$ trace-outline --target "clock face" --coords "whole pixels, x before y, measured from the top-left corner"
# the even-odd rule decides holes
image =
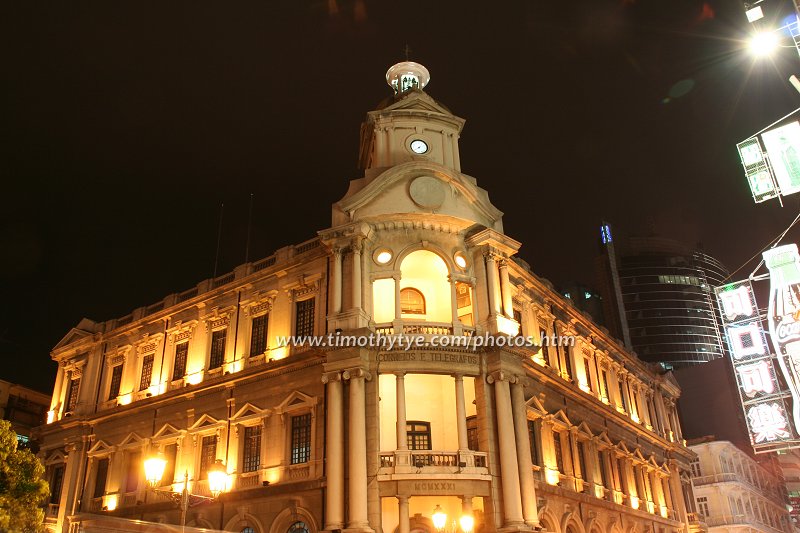
[[[410,147],[413,152],[417,154],[425,154],[428,150],[428,146],[426,142],[422,140],[416,139],[418,140],[414,140],[410,143]]]

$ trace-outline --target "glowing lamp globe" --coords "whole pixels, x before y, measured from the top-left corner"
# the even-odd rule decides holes
[[[377,262],[380,264],[385,264],[389,262],[391,260],[392,256],[391,252],[385,250],[380,252],[379,252],[376,258]]]
[[[155,487],[159,486],[164,473],[167,461],[159,454],[158,456],[152,457],[144,461],[144,465],[146,481],[151,487]]]
[[[215,463],[210,466],[207,472],[209,489],[212,495],[216,498],[221,493],[225,491],[227,486],[228,476],[226,468],[221,459],[217,459]]]
[[[765,57],[770,55],[777,48],[778,42],[778,38],[774,32],[761,32],[752,37],[749,44],[750,52],[757,57]]]
[[[437,505],[433,513],[432,518],[435,528],[440,531],[444,529],[447,519],[447,514],[443,511],[439,505]]]
[[[473,530],[474,524],[474,517],[471,515],[463,515],[460,519],[460,523],[461,529],[463,533],[469,533]]]

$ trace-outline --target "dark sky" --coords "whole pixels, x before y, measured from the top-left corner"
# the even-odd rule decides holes
[[[243,262],[249,193],[255,194],[251,259],[268,255],[276,248],[308,239],[330,223],[330,204],[339,199],[355,176],[360,121],[390,92],[382,76],[408,43],[412,59],[427,65],[433,77],[427,92],[468,121],[460,142],[463,171],[475,177],[505,215],[506,233],[523,242],[522,257],[551,281],[591,280],[599,220],[608,219],[620,234],[652,231],[703,246],[734,270],[782,230],[797,213],[798,198],[790,197],[787,207],[752,203],[734,145],[798,106],[800,98],[786,79],[800,68],[797,52],[789,48],[774,61],[755,63],[741,48],[749,27],[737,0],[530,0],[515,2],[332,0],[260,0],[256,2],[14,2],[3,7],[0,19],[0,171],[3,205],[0,211],[0,296],[0,354],[5,362],[0,378],[50,389],[54,373],[48,350],[84,316],[103,321],[187,288],[212,275],[220,203],[226,203],[220,274]]]

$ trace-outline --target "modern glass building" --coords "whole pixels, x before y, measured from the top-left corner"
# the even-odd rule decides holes
[[[659,237],[632,237],[618,258],[618,285],[620,289],[632,348],[644,361],[661,363],[668,369],[706,362],[723,356],[726,349],[713,292],[714,287],[722,284],[728,274],[727,269],[713,257],[673,240]]]

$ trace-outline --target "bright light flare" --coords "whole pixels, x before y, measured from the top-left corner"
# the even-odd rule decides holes
[[[757,57],[765,57],[771,55],[777,47],[778,43],[778,39],[774,32],[763,32],[755,35],[751,38],[749,45],[750,52]]]

